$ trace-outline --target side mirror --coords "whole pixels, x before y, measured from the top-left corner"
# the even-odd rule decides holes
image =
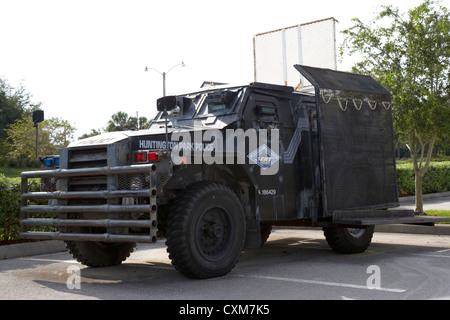
[[[170,111],[176,108],[177,104],[176,96],[164,96],[166,97],[159,98],[157,101],[157,109],[158,111],[162,111],[167,110],[165,111]]]

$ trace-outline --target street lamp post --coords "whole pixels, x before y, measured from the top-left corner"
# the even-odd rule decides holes
[[[162,75],[163,79],[163,96],[166,96],[166,75],[173,69],[178,66],[180,66],[185,67],[185,66],[184,62],[179,63],[181,64],[177,64],[173,66],[166,72],[161,72],[154,68],[150,68],[146,66],[144,70],[146,72],[150,70],[153,70],[157,72]]]
[[[37,110],[32,113],[33,120],[34,126],[36,129],[36,133],[35,150],[36,160],[38,160],[38,125],[39,123],[44,121],[44,111],[42,110]]]

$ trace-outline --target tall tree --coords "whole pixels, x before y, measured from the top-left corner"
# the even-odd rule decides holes
[[[129,117],[127,113],[125,112],[119,111],[111,116],[111,120],[109,120],[106,128],[105,129],[106,132],[119,131],[129,130],[128,129],[128,123]]]
[[[43,126],[43,130],[48,136],[49,142],[55,152],[52,154],[59,154],[59,150],[67,146],[73,139],[74,133],[76,129],[70,123],[70,122],[61,118],[56,118],[54,117],[44,121],[42,125]]]
[[[109,120],[105,129],[106,132],[118,131],[133,130],[137,130],[144,129],[148,127],[152,120],[148,121],[146,117],[139,117],[139,119],[136,117],[131,117],[125,112],[119,111],[111,116],[111,119]]]
[[[59,154],[59,149],[66,147],[73,138],[73,136],[75,129],[68,121],[58,118],[51,118],[44,121],[38,126],[38,155],[46,155]],[[6,131],[8,135],[8,140],[12,147],[8,156],[18,158],[22,167],[24,159],[30,160],[35,158],[35,134],[36,130],[33,126],[33,122],[30,116],[24,116],[23,118],[10,125]]]
[[[438,1],[426,0],[422,4],[406,13],[400,13],[398,8],[385,5],[371,22],[365,23],[357,18],[353,19],[354,26],[344,31],[345,37],[340,56],[358,54],[361,60],[355,64],[352,71],[371,75],[391,91],[393,104],[393,117],[395,130],[401,135],[409,148],[414,165],[416,204],[416,213],[423,214],[422,185],[423,178],[429,166],[434,146],[440,138],[446,145],[450,130],[450,17],[448,9],[440,5]]]
[[[90,129],[92,130],[88,133],[83,134],[82,136],[78,137],[78,140],[85,139],[89,137],[91,137],[96,136],[101,134],[103,132],[99,129]]]
[[[7,135],[5,130],[9,125],[22,118],[23,115],[28,114],[37,109],[40,105],[40,103],[31,103],[31,96],[22,85],[17,88],[13,88],[6,79],[0,77],[0,143],[5,139]]]

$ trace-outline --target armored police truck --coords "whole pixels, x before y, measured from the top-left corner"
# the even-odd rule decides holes
[[[235,266],[243,248],[257,248],[267,240],[273,226],[307,226],[323,228],[326,239],[332,249],[340,253],[360,253],[368,248],[376,224],[431,222],[430,217],[415,217],[413,211],[391,210],[399,205],[394,154],[391,100],[389,92],[369,76],[296,65],[296,69],[314,86],[313,93],[300,93],[290,87],[258,82],[237,86],[225,85],[213,86],[183,95],[163,97],[157,101],[158,114],[147,130],[109,133],[74,142],[60,152],[58,169],[22,173],[21,218],[21,237],[28,239],[55,239],[64,240],[71,254],[84,265],[95,267],[118,265],[127,258],[139,242],[154,243],[159,238],[165,238],[170,259],[177,270],[191,278],[207,278],[225,275]],[[27,192],[29,178],[42,178],[42,192]]]

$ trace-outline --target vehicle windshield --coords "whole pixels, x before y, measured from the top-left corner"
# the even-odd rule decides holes
[[[240,88],[235,88],[231,89],[226,89],[204,92],[177,97],[177,109],[168,112],[168,122],[175,122],[173,126],[191,125],[193,120],[198,119],[204,119],[210,117],[214,117],[229,114],[233,112],[237,101],[241,91]],[[163,112],[159,112],[152,123],[153,124],[157,123],[159,124],[164,123],[165,119]]]

